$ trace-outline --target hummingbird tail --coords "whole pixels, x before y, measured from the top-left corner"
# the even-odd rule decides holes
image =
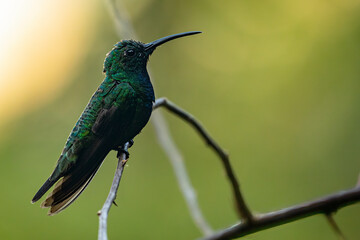
[[[50,208],[48,215],[53,215],[63,210],[76,200],[77,198],[87,186],[90,182],[98,170],[106,156],[111,150],[107,143],[99,139],[95,139],[88,147],[81,152],[76,160],[76,164],[73,165],[69,171],[60,174],[52,176],[55,180],[45,184],[39,191],[40,193],[35,195],[34,199],[37,200],[56,182],[56,183],[52,191],[41,205],[44,208]],[[57,174],[57,171],[53,172]]]
[[[85,172],[85,174],[82,174],[76,171],[73,173],[64,177],[57,182],[53,190],[43,203],[42,202],[41,207],[46,208],[50,208],[48,215],[53,215],[58,213],[68,207],[71,203],[77,199],[77,198],[87,186],[95,175],[101,164],[101,162],[96,168],[89,172]]]
[[[55,180],[50,180],[50,178],[46,180],[46,181],[38,191],[33,198],[31,202],[32,203],[34,203],[40,199],[54,184],[57,180],[53,181]]]

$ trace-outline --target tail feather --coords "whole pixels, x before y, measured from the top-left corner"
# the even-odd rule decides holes
[[[51,193],[41,205],[41,207],[46,208],[50,208],[48,215],[53,215],[63,210],[71,204],[82,192],[85,189],[96,173],[98,168],[87,178],[86,177],[80,182],[75,182],[78,181],[74,175],[70,175],[63,178],[55,185],[54,189]],[[71,187],[71,190],[67,189],[72,185],[75,187]]]
[[[53,215],[63,210],[71,204],[82,192],[87,186],[94,176],[101,165],[104,159],[111,149],[108,143],[100,139],[94,139],[88,147],[82,150],[79,154],[75,164],[66,172],[59,174],[55,171],[58,175],[52,175],[44,184],[36,194],[31,202],[35,202],[38,200],[55,184],[55,186],[52,191],[41,205],[44,208],[50,208],[48,214]]]
[[[98,142],[91,147],[89,147],[85,152],[84,150],[78,160],[79,164],[73,167],[75,168],[67,174],[57,182],[53,190],[47,197],[40,207],[46,208],[50,208],[48,214],[53,215],[63,210],[71,204],[82,192],[87,186],[94,176],[101,165],[105,157],[109,153],[110,149],[105,146],[107,145]]]
[[[46,180],[46,181],[38,191],[33,198],[31,202],[32,203],[34,203],[40,199],[54,184],[58,179],[54,180],[50,180],[50,178]]]

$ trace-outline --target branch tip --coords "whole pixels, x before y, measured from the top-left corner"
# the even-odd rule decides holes
[[[346,239],[340,228],[335,220],[333,216],[333,213],[329,213],[325,214],[325,215],[329,224],[339,239],[340,240],[346,240]]]

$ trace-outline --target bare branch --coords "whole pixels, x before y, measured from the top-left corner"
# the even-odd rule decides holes
[[[152,115],[151,121],[157,134],[159,143],[167,154],[172,165],[181,191],[187,204],[191,216],[195,224],[202,232],[204,236],[208,236],[213,232],[210,226],[205,219],[202,213],[198,203],[195,191],[188,176],[182,155],[181,154],[173,140],[167,127],[166,121],[161,113],[162,112],[157,112]],[[111,0],[107,0],[107,4],[110,12],[115,22],[117,32],[120,38],[137,38],[136,33],[132,25],[125,8],[122,3],[122,1]]]
[[[360,186],[346,191],[342,191],[313,201],[303,203],[298,205],[272,212],[255,216],[251,224],[251,225],[245,222],[241,222],[228,228],[219,231],[211,236],[200,239],[203,240],[224,240],[237,238],[266,229],[281,225],[318,214],[326,214],[330,212],[334,212],[341,208],[355,203],[360,201]]]
[[[115,26],[115,28],[119,37],[129,39],[133,38],[137,38],[129,17],[127,13],[126,9],[123,5],[122,1],[111,0],[107,0],[108,9],[114,20]]]
[[[190,213],[197,227],[202,231],[205,236],[212,235],[213,231],[204,218],[199,207],[195,191],[192,186],[188,175],[185,166],[182,155],[177,148],[172,138],[163,115],[159,114],[161,112],[156,112],[158,113],[152,115],[152,122],[156,132],[159,143],[162,147],[167,155],[171,163],[179,185],[181,191],[185,199]]]
[[[157,99],[153,107],[155,109],[162,106],[182,119],[187,122],[196,129],[196,130],[205,141],[215,152],[221,160],[225,169],[228,178],[231,184],[232,189],[235,200],[236,206],[239,214],[242,219],[248,223],[252,221],[252,214],[247,206],[240,190],[240,187],[234,172],[233,171],[230,163],[228,154],[219,146],[213,138],[209,135],[205,129],[193,116],[165,98]]]
[[[328,213],[327,215],[326,213],[326,217],[331,227],[334,231],[337,236],[338,236],[339,240],[346,240],[345,236],[344,235],[338,225],[333,217],[333,214],[332,213]]]
[[[108,214],[112,204],[114,203],[116,205],[114,201],[115,201],[119,185],[122,175],[125,166],[127,162],[126,155],[125,153],[118,152],[118,163],[111,188],[107,198],[101,210],[98,212],[99,220],[98,240],[106,240],[108,239],[107,234],[107,222]],[[125,143],[122,149],[125,151],[129,150],[128,149],[129,143]]]

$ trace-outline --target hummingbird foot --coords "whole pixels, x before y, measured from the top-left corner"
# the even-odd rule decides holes
[[[119,147],[112,149],[118,152],[117,154],[117,158],[121,157],[120,156],[120,154],[124,153],[126,155],[126,159],[128,159],[130,155],[128,151],[123,148],[123,146],[117,146]],[[133,146],[134,142],[134,141],[132,138],[128,143],[128,147],[127,147],[128,149]]]
[[[117,157],[118,159],[123,152],[126,156],[126,159],[128,159],[130,155],[130,154],[127,150],[123,149],[122,145],[121,147],[119,147],[115,150],[117,150]]]

